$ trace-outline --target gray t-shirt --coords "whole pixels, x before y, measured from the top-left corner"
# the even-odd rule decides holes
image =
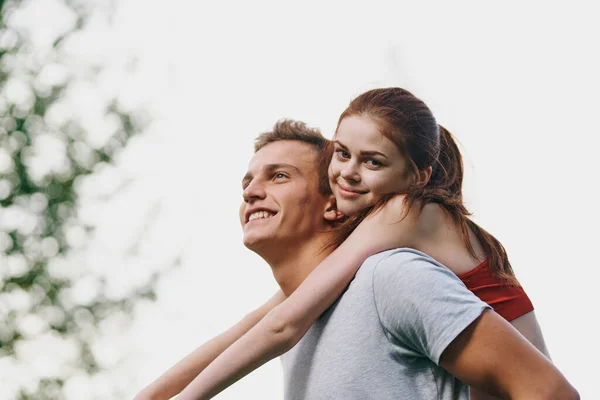
[[[447,346],[489,306],[473,295],[451,271],[425,254],[411,249],[403,248],[380,253],[367,259],[343,294],[315,323],[295,347],[281,357],[284,371],[284,399],[289,400],[334,400],[451,399],[469,399],[468,387],[439,366],[440,356]]]

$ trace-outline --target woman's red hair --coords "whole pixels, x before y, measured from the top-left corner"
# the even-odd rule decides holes
[[[341,115],[338,121],[338,126],[344,118],[356,115],[369,117],[377,123],[382,134],[395,143],[409,162],[409,172],[416,176],[416,172],[432,166],[432,175],[425,186],[411,186],[406,194],[405,202],[406,210],[419,202],[421,208],[430,203],[436,203],[443,207],[461,228],[464,244],[473,258],[477,258],[468,234],[469,227],[482,245],[489,260],[489,266],[494,274],[510,283],[518,285],[505,250],[501,243],[489,233],[468,218],[471,215],[463,203],[462,189],[463,175],[462,157],[453,136],[444,128],[437,123],[432,113],[425,103],[406,90],[399,88],[384,88],[371,90],[356,97]],[[360,212],[340,225],[333,244],[338,245],[346,238],[367,215],[385,204],[391,196],[386,196],[376,204]]]

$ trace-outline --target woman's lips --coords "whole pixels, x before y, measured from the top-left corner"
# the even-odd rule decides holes
[[[355,198],[360,196],[363,192],[348,188],[338,184],[338,189],[339,193],[342,197],[349,198]]]

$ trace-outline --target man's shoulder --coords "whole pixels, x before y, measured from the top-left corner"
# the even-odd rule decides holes
[[[449,269],[428,255],[417,250],[409,248],[398,248],[379,253],[372,256],[366,260],[361,268],[366,271],[371,271],[373,275],[379,280],[398,279],[405,281],[425,279],[430,279],[438,276],[442,279],[449,278],[453,280],[458,278]]]
[[[397,249],[387,250],[371,256],[364,262],[363,267],[369,266],[372,267],[378,267],[382,265],[403,266],[421,264],[429,264],[445,268],[444,266],[428,255],[412,248],[395,248]]]

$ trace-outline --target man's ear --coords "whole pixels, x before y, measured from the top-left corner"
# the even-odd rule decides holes
[[[426,186],[430,179],[432,174],[432,167],[430,166],[426,168],[417,172],[415,186],[419,187],[423,187]]]
[[[324,217],[327,221],[334,222],[338,221],[344,218],[344,214],[340,212],[337,208],[335,197],[332,195],[330,195],[328,200],[325,205]]]

